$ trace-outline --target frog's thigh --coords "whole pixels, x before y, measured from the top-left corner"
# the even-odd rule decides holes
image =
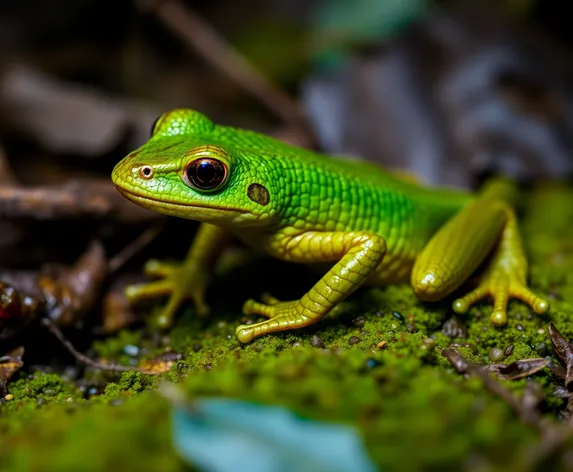
[[[448,295],[460,286],[477,268],[480,264],[490,253],[499,240],[507,222],[509,207],[502,201],[483,199],[473,203],[452,217],[433,237],[418,256],[413,268],[411,276],[411,284],[418,298],[427,301],[436,301]]]
[[[266,305],[249,299],[245,304],[244,309],[245,314],[260,314],[271,319],[250,326],[238,326],[237,335],[241,342],[247,342],[263,334],[307,326],[318,321],[326,315],[337,305],[364,283],[381,262],[386,252],[386,244],[383,238],[374,234],[359,232],[308,232],[297,236],[275,241],[272,251],[274,255],[288,261],[306,263],[328,262],[339,261],[299,300]]]

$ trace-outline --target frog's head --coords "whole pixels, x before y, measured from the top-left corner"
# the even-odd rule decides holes
[[[150,140],[127,156],[116,165],[112,173],[113,182],[124,197],[145,208],[173,216],[224,225],[235,226],[264,225],[276,217],[279,205],[276,191],[278,182],[271,178],[275,173],[272,160],[265,159],[259,155],[243,151],[237,140],[242,131],[216,126],[205,116],[192,110],[180,109],[165,113],[155,122]]]

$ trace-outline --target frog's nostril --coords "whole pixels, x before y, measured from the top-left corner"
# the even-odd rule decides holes
[[[147,179],[149,179],[153,177],[154,171],[152,167],[147,165],[141,167],[139,172],[142,178]]]

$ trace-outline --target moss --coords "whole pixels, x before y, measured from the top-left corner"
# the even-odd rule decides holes
[[[565,185],[536,188],[524,201],[526,212],[521,220],[526,247],[531,257],[531,288],[551,296],[551,316],[537,316],[519,302],[511,301],[508,326],[496,328],[489,323],[490,306],[484,302],[459,318],[467,325],[467,338],[451,339],[440,331],[443,324],[452,314],[451,299],[434,304],[421,304],[408,287],[373,288],[360,290],[323,322],[306,329],[264,337],[244,346],[234,339],[234,328],[247,320],[237,313],[252,279],[230,271],[220,289],[230,305],[206,319],[198,319],[190,308],[183,313],[169,334],[169,345],[184,356],[180,364],[158,378],[133,372],[103,377],[109,381],[102,394],[90,396],[58,375],[36,373],[30,378],[22,373],[8,386],[15,399],[0,405],[0,456],[8,470],[185,470],[170,448],[169,406],[155,391],[161,379],[180,383],[190,397],[221,395],[284,405],[317,420],[343,422],[357,426],[381,470],[524,470],[523,460],[540,439],[536,431],[520,422],[513,411],[501,400],[487,391],[480,381],[458,375],[440,352],[453,342],[469,361],[488,364],[490,348],[498,348],[507,353],[502,362],[552,354],[547,333],[547,320],[552,319],[566,338],[573,338],[573,207],[573,189]],[[126,330],[93,346],[101,357],[127,363],[161,353],[144,332]],[[552,392],[556,385],[548,370],[534,375],[546,396],[541,408],[550,420],[564,405]],[[520,396],[529,378],[503,383]],[[138,346],[139,355],[130,355],[125,345]],[[560,470],[558,464],[544,465],[549,470]]]

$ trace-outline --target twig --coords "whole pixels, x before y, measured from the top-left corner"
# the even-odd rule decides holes
[[[131,243],[110,259],[108,263],[108,269],[110,273],[116,272],[118,270],[130,259],[137,253],[154,240],[163,228],[164,224],[157,224],[145,231]]]
[[[42,326],[49,330],[71,354],[75,357],[77,361],[93,368],[106,371],[115,372],[126,372],[135,371],[151,375],[157,375],[158,372],[149,371],[149,370],[115,364],[106,364],[100,363],[77,351],[70,341],[66,339],[58,327],[48,318],[42,318],[41,322]]]
[[[298,132],[312,138],[309,125],[297,103],[222,38],[206,21],[184,5],[178,0],[141,0],[137,3],[142,10],[153,10],[157,17],[182,39],[187,46],[197,52],[207,61],[224,73],[267,106],[269,110],[281,118],[291,127]]]
[[[0,186],[0,219],[33,218],[37,220],[50,220],[64,218],[90,217],[95,218],[106,217],[125,222],[157,220],[163,218],[158,214],[134,205],[119,194],[109,179],[90,179],[88,180],[73,180],[57,185],[38,186],[27,188],[16,186]]]
[[[469,362],[458,352],[452,349],[445,349],[441,352],[450,362],[458,372],[479,378],[488,390],[502,399],[516,412],[523,423],[533,426],[540,434],[540,439],[536,446],[527,450],[518,469],[524,472],[533,471],[548,458],[561,450],[572,433],[571,428],[555,424],[543,418],[537,409],[532,408],[531,402],[521,400],[499,382],[495,380],[487,370]]]

